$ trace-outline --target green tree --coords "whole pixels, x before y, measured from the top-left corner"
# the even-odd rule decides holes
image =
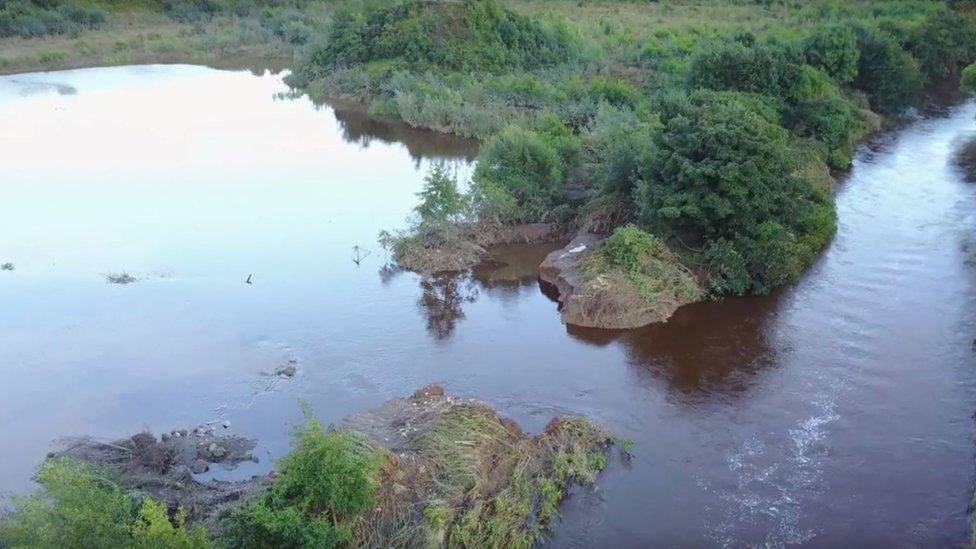
[[[837,81],[841,83],[847,83],[853,80],[857,75],[859,58],[860,54],[853,30],[850,26],[837,24],[828,24],[818,28],[804,41],[804,52],[807,63],[822,70]]]
[[[504,222],[522,222],[539,221],[552,209],[563,188],[563,179],[561,159],[554,148],[535,132],[516,126],[507,126],[482,148],[472,180],[475,201],[480,215]]]
[[[913,34],[908,47],[917,60],[921,70],[930,78],[947,78],[958,74],[960,68],[973,60],[976,49],[976,27],[970,19],[948,8],[942,8],[928,14]]]
[[[922,86],[922,77],[916,62],[898,43],[894,38],[877,30],[862,25],[855,28],[860,53],[857,76],[852,83],[854,87],[865,92],[868,96],[872,109],[888,113],[901,111],[915,104],[921,92]]]
[[[446,164],[442,162],[437,162],[432,165],[425,177],[423,186],[418,195],[422,202],[414,208],[420,218],[421,225],[442,225],[449,222],[457,221],[464,215],[467,203],[466,196],[459,191],[456,179],[450,172]]]

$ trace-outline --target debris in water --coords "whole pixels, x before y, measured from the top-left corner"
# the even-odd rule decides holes
[[[251,277],[253,275],[249,274],[248,275],[245,281],[246,284],[252,284]]]
[[[0,270],[5,271],[13,271],[15,267],[13,263],[8,262],[1,265],[0,266]]]
[[[125,271],[118,273],[107,273],[103,275],[105,278],[107,283],[112,284],[116,284],[127,285],[138,281],[139,279]]]
[[[353,245],[353,256],[352,261],[358,266],[362,260],[371,255],[371,251],[361,248],[357,245]]]
[[[297,372],[297,360],[291,359],[285,363],[281,365],[275,370],[274,374],[278,376],[289,378],[293,377]]]

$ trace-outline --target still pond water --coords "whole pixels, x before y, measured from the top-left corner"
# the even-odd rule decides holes
[[[58,437],[80,434],[119,438],[146,427],[158,431],[229,419],[235,432],[259,438],[261,463],[216,475],[230,478],[262,471],[287,450],[289,426],[300,418],[298,399],[306,399],[326,423],[437,381],[451,392],[484,400],[535,432],[557,413],[587,414],[637,443],[631,463],[613,462],[595,490],[576,490],[550,543],[556,546],[839,546],[952,546],[964,541],[973,464],[974,342],[976,324],[976,188],[963,182],[950,157],[976,130],[976,108],[969,102],[937,110],[864,146],[838,193],[839,231],[829,248],[799,284],[768,297],[699,304],[681,309],[670,323],[622,333],[567,329],[532,274],[547,247],[503,249],[497,264],[464,276],[431,279],[385,270],[386,256],[374,243],[379,229],[402,227],[430,161],[447,160],[463,174],[471,170],[473,144],[367,120],[356,112],[315,107],[305,99],[285,99],[281,77],[186,66],[139,66],[0,76],[0,263],[13,261],[16,270],[0,272],[0,491],[28,492],[31,473]],[[288,381],[263,375],[288,360],[298,361],[298,374]],[[126,271],[140,280],[130,285],[107,285],[104,275]],[[372,252],[358,265],[351,260],[355,244]]]

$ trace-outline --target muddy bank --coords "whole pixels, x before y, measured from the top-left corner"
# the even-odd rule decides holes
[[[49,454],[49,458],[66,457],[86,462],[106,471],[121,486],[165,503],[171,509],[183,508],[191,520],[204,520],[212,517],[221,508],[257,492],[270,484],[272,477],[253,477],[248,481],[232,482],[213,480],[202,482],[195,479],[193,475],[207,472],[213,465],[230,469],[243,461],[257,461],[252,453],[257,441],[238,436],[218,433],[225,426],[203,425],[196,428],[175,430],[158,437],[147,431],[120,440],[102,441],[89,437],[79,437],[64,440],[62,449]]]
[[[530,546],[545,537],[571,484],[590,484],[604,467],[613,438],[610,432],[582,417],[555,417],[539,435],[529,436],[516,423],[497,414],[490,406],[477,400],[447,395],[440,386],[430,385],[405,398],[394,398],[374,409],[349,416],[330,427],[327,432],[343,436],[347,433],[362,439],[381,462],[375,474],[373,504],[351,527],[356,546]],[[193,429],[171,431],[158,438],[146,431],[125,439],[106,442],[87,437],[68,440],[51,458],[70,457],[105,471],[117,485],[164,503],[173,511],[182,508],[192,522],[205,521],[211,534],[219,533],[230,516],[247,516],[247,507],[266,500],[278,480],[288,483],[288,469],[238,482],[200,481],[193,476],[213,465],[229,468],[252,458],[255,441],[221,432],[228,426],[206,425]],[[326,455],[316,469],[331,465]]]
[[[538,273],[545,292],[559,302],[559,309],[563,322],[569,325],[591,328],[612,329],[629,329],[665,321],[681,306],[699,300],[701,291],[683,292],[676,287],[667,287],[650,297],[641,294],[632,279],[618,269],[602,269],[594,267],[603,238],[593,233],[581,233],[564,248],[551,252],[540,265]]]
[[[976,182],[976,136],[967,140],[959,149],[954,156],[955,163],[962,172],[964,179],[969,182]]]
[[[405,269],[423,274],[468,270],[485,259],[491,247],[502,245],[519,243],[534,244],[554,241],[566,238],[566,229],[555,223],[535,223],[509,226],[505,225],[479,223],[427,231],[421,234],[396,237],[381,237],[381,244],[392,251],[394,263]]]

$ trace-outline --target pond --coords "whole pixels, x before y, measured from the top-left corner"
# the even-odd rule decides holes
[[[233,432],[258,438],[260,463],[212,474],[227,479],[265,471],[288,448],[289,427],[301,419],[299,400],[307,401],[326,424],[436,381],[452,393],[482,399],[535,433],[555,414],[586,414],[636,443],[630,463],[614,460],[593,489],[576,489],[550,542],[555,546],[722,545],[955,545],[967,539],[966,510],[971,492],[976,314],[976,190],[951,161],[976,130],[976,107],[969,102],[934,110],[862,146],[838,193],[839,230],[833,242],[800,283],[771,295],[685,306],[668,323],[620,333],[566,327],[533,273],[550,246],[517,246],[499,251],[496,261],[466,274],[425,278],[387,268],[388,256],[375,244],[379,230],[404,226],[430,162],[445,161],[465,176],[477,144],[368,119],[354,108],[317,107],[304,98],[290,98],[280,76],[179,65],[153,65],[0,76],[0,260],[16,267],[0,274],[0,439],[5,441],[0,490],[26,493],[33,471],[58,437],[85,434],[112,439],[147,428],[157,432],[217,420],[231,422]],[[292,379],[266,375],[291,360],[298,366]],[[110,285],[105,276],[126,273],[136,282]]]

